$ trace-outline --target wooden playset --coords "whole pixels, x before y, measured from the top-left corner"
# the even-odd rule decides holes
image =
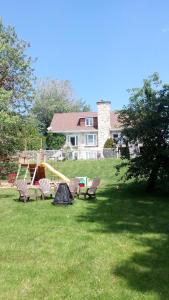
[[[57,177],[63,182],[69,183],[70,179],[58,171],[48,163],[46,162],[46,158],[43,150],[41,150],[37,152],[36,151],[34,156],[26,154],[28,153],[26,152],[22,152],[19,156],[19,163],[17,173],[13,173],[8,175],[8,180],[6,181],[1,181],[1,187],[6,186],[12,186],[15,181],[19,179],[23,179],[27,181],[27,183],[31,185],[35,185],[38,184],[39,180],[46,177],[46,169],[47,169],[53,174]]]

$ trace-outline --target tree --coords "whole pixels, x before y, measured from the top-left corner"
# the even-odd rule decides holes
[[[55,150],[55,149],[57,150],[61,148],[62,148],[62,147],[65,143],[66,138],[65,136],[60,134],[52,133],[49,132],[47,135],[46,140],[46,146],[47,150]]]
[[[27,56],[25,52],[30,45],[26,42],[18,38],[14,28],[10,26],[6,27],[3,25],[0,19],[0,88],[11,92],[10,96],[10,100],[13,107],[17,108],[17,110],[25,111],[28,107],[31,100],[33,96],[33,78],[34,80],[32,65],[31,67],[32,61],[31,57]]]
[[[8,156],[12,154],[21,147],[22,142],[23,138],[22,134],[23,130],[27,125],[27,123],[24,124],[24,119],[22,115],[26,116],[31,101],[33,96],[33,70],[31,66],[32,61],[31,58],[26,55],[25,52],[29,44],[24,41],[19,39],[16,33],[14,28],[9,26],[5,27],[2,23],[0,20],[0,156]],[[27,127],[27,136],[29,132]]]
[[[17,134],[19,130],[20,120],[19,116],[15,114],[13,114],[10,110],[10,102],[11,92],[8,92],[1,88],[0,89],[0,156],[6,156],[10,154],[15,152],[17,145]]]
[[[11,92],[6,91],[1,88],[0,91],[0,156],[5,157],[15,153],[18,150],[24,150],[26,146],[26,149],[33,150],[40,149],[41,141],[41,137],[38,130],[37,121],[31,116],[22,116],[15,112],[11,111],[10,99]]]
[[[123,134],[128,140],[131,143],[138,144],[139,141],[143,146],[140,155],[132,159],[130,159],[127,174],[127,178],[146,178],[148,183],[148,189],[151,190],[156,186],[158,180],[164,181],[169,179],[169,85],[162,84],[157,73],[154,73],[150,78],[144,81],[143,87],[130,90],[130,102],[128,106],[124,107],[120,113],[119,118],[120,121],[124,127]]]
[[[61,80],[55,80],[45,79],[40,81],[37,87],[36,92],[35,99],[32,110],[33,114],[35,115],[39,122],[39,127],[42,134],[47,135],[47,129],[50,125],[51,121],[53,117],[54,113],[58,113],[76,111],[89,111],[90,109],[88,105],[84,101],[75,99],[73,95],[72,89],[69,81]]]
[[[16,149],[21,151],[25,150],[38,150],[44,147],[43,146],[44,141],[43,136],[39,134],[38,125],[37,121],[34,116],[30,115],[26,116],[22,116],[22,118],[20,118],[20,126],[17,139],[18,139],[18,149]]]

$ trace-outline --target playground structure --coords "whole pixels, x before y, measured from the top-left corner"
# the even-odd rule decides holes
[[[58,171],[50,164],[46,162],[47,158],[43,150],[38,151],[40,152],[36,152],[34,156],[30,155],[29,156],[26,152],[22,152],[19,157],[19,165],[16,177],[16,180],[20,178],[21,175],[23,179],[28,181],[31,185],[33,185],[37,184],[39,180],[46,177],[46,169],[50,171],[55,177],[57,177],[63,182],[69,183],[70,179],[63,174]]]
[[[71,180],[66,176],[57,170],[58,163],[62,165],[62,162],[58,160],[58,158],[53,151],[40,150],[38,151],[25,151],[18,153],[15,157],[11,157],[7,159],[0,160],[1,163],[0,168],[0,188],[7,187],[5,188],[12,187],[15,185],[16,180],[26,180],[27,184],[32,186],[39,185],[39,180],[44,178],[48,178],[51,183],[61,182],[64,183],[70,183]],[[90,180],[86,177],[77,177],[79,180],[79,187],[85,187],[90,185]],[[15,163],[15,167],[11,169],[9,166],[11,163]],[[5,162],[8,166],[8,168],[2,164]]]

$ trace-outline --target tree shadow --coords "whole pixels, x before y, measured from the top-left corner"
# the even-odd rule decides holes
[[[168,197],[164,195],[160,197],[152,194],[147,194],[144,189],[144,186],[135,184],[122,184],[120,185],[108,186],[101,190],[97,194],[97,200],[92,201],[88,198],[88,203],[90,203],[85,214],[79,216],[77,221],[84,222],[95,222],[103,225],[97,230],[104,232],[119,232],[119,233],[123,231],[140,233],[151,232],[164,232],[166,229],[166,223],[168,219],[169,209],[169,204]]]
[[[160,299],[169,299],[169,289],[168,287],[169,279],[169,199],[166,195],[146,194],[143,185],[131,184],[118,185],[112,187],[108,186],[104,189],[98,192],[98,200],[87,207],[87,212],[77,218],[79,222],[94,222],[102,226],[95,226],[92,230],[96,232],[103,232],[109,234],[121,234],[126,233],[129,239],[132,239],[138,246],[138,252],[132,253],[129,259],[122,261],[119,265],[112,269],[113,274],[126,280],[127,283],[130,288],[144,293],[149,292],[157,293]]]
[[[146,248],[143,253],[139,252],[135,252],[129,259],[123,262],[117,267],[114,270],[112,267],[112,274],[115,274],[116,276],[124,278],[132,289],[137,290],[143,293],[150,292],[157,293],[160,299],[165,300],[169,300],[169,238],[166,236],[158,238],[154,238],[140,239],[140,245],[142,248],[143,244]]]

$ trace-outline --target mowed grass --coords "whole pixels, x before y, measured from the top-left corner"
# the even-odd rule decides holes
[[[167,196],[147,195],[141,186],[123,183],[120,177],[116,175],[114,167],[119,161],[109,159],[97,161],[69,161],[58,163],[56,167],[68,177],[80,176],[101,177],[101,185],[98,191],[96,200],[85,201],[76,199],[74,205],[65,207],[61,206],[54,207],[49,200],[31,201],[25,204],[17,201],[19,195],[13,190],[0,190],[0,299],[88,299],[122,300],[141,299],[169,299],[169,202]]]

